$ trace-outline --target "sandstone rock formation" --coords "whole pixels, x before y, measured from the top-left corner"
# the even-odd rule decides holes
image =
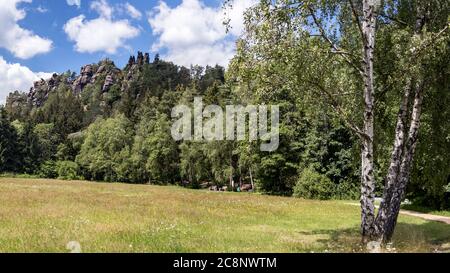
[[[77,94],[80,94],[85,86],[89,83],[90,83],[93,75],[93,69],[92,65],[86,65],[81,68],[80,76],[73,82],[72,87],[73,91]]]
[[[115,83],[115,79],[114,79],[113,75],[107,75],[104,83],[102,88],[102,92],[107,92],[111,86]]]
[[[137,78],[142,70],[143,65],[150,63],[150,57],[149,53],[138,52],[137,56],[130,56],[128,63],[124,70],[121,70],[115,66],[114,62],[108,59],[103,60],[97,64],[89,64],[81,67],[79,75],[75,77],[55,74],[49,79],[42,79],[34,83],[34,84],[27,95],[19,92],[11,93],[6,104],[12,107],[19,107],[19,105],[28,105],[31,107],[39,107],[43,105],[51,93],[56,91],[63,84],[76,95],[81,95],[84,89],[90,85],[98,85],[101,89],[100,91],[105,94],[117,83],[122,92],[127,90],[131,81]]]
[[[28,95],[29,101],[35,106],[41,106],[48,99],[49,95],[52,91],[56,91],[61,81],[61,77],[57,74],[53,74],[51,78],[47,80],[42,79],[39,81],[35,82]]]

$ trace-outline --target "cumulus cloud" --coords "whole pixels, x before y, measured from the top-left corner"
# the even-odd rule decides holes
[[[66,0],[67,4],[71,6],[77,6],[79,8],[81,5],[81,0]]]
[[[128,13],[129,16],[134,19],[140,20],[142,17],[142,13],[132,5],[131,4],[127,2],[128,3],[123,4],[122,7],[126,13]]]
[[[9,63],[4,60],[2,56],[0,56],[0,104],[4,104],[6,99],[9,93],[17,90],[27,92],[32,86],[34,82],[40,80],[41,78],[46,79],[50,78],[53,73],[46,73],[42,72],[36,73],[32,71],[27,67],[21,65],[17,63]]]
[[[98,1],[93,1],[90,6],[91,9],[99,13],[100,16],[106,18],[111,18],[113,13],[113,7],[109,5],[106,1],[107,0],[96,0]]]
[[[52,48],[52,41],[41,37],[35,34],[30,30],[25,29],[19,26],[18,22],[25,18],[26,14],[25,10],[17,8],[17,5],[22,2],[31,4],[32,0],[2,0],[0,7],[0,47],[4,48],[12,53],[16,58],[27,59],[34,57],[36,55],[49,52]]]
[[[114,9],[104,0],[97,1],[92,1],[90,8],[98,12],[99,16],[98,18],[91,20],[87,20],[85,15],[80,15],[69,20],[64,26],[64,30],[70,40],[75,42],[75,47],[76,51],[84,53],[105,52],[109,54],[115,54],[120,47],[127,47],[126,41],[139,35],[140,30],[132,26],[128,20],[114,20],[113,15]]]
[[[230,21],[231,29],[228,35],[223,24],[225,18],[224,11],[221,7],[212,8],[205,5],[199,0],[183,0],[181,4],[176,7],[172,8],[163,1],[149,14],[148,21],[153,30],[153,34],[158,37],[158,41],[152,45],[152,51],[156,52],[162,49],[166,49],[167,53],[164,57],[176,63],[187,66],[192,64],[209,65],[221,64],[225,67],[233,56],[235,51],[235,45],[234,40],[243,32],[243,14],[245,10],[254,4],[256,0],[236,0],[232,1],[233,8],[226,11]]]

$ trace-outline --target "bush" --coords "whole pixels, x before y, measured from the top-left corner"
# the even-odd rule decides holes
[[[336,192],[336,186],[327,176],[320,174],[310,167],[302,172],[294,188],[294,197],[309,199],[328,200],[333,198]]]
[[[345,180],[338,184],[336,188],[336,193],[334,198],[336,199],[345,200],[358,200],[360,197],[360,184],[355,181],[349,180]]]
[[[38,172],[38,176],[41,178],[44,178],[53,179],[58,177],[58,170],[56,162],[52,161],[46,161],[41,164],[41,165]]]
[[[78,175],[79,171],[79,167],[77,163],[70,161],[59,161],[57,164],[58,179],[69,180],[81,180],[82,178]]]
[[[1,173],[0,176],[0,178],[11,178],[28,179],[37,179],[42,178],[36,175],[29,174],[25,174],[7,173]]]

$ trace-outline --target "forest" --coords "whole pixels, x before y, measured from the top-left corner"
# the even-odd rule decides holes
[[[406,181],[401,198],[410,200],[413,204],[438,209],[450,209],[450,41],[449,24],[450,4],[446,1],[416,1],[386,0],[381,8],[362,0],[360,7],[352,1],[275,1],[264,0],[247,11],[244,34],[237,43],[237,51],[228,68],[221,67],[179,66],[155,56],[141,53],[131,57],[126,67],[119,69],[109,58],[84,66],[79,74],[69,71],[35,83],[28,93],[17,91],[10,94],[4,107],[0,107],[0,173],[7,175],[27,175],[36,177],[141,184],[180,185],[196,189],[210,187],[239,191],[250,184],[252,191],[264,194],[324,200],[334,199],[357,200],[367,195],[367,199],[389,195],[391,174],[403,170],[393,159],[402,157]],[[275,152],[260,152],[258,141],[217,141],[211,142],[175,141],[169,132],[173,122],[171,111],[177,104],[192,105],[195,97],[202,97],[205,104],[225,105],[280,105],[280,146]],[[379,9],[377,19],[367,15]],[[371,155],[362,160],[361,154]]]

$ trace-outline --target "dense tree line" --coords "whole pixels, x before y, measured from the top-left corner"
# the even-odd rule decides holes
[[[180,183],[194,187],[209,185],[225,186],[236,189],[243,184],[252,184],[254,189],[269,194],[292,195],[303,169],[313,170],[312,176],[321,175],[328,178],[334,186],[331,191],[327,188],[325,192],[313,190],[312,198],[358,198],[357,166],[354,159],[356,145],[353,138],[337,119],[327,116],[325,107],[320,114],[311,111],[309,106],[301,102],[296,103],[287,93],[271,100],[260,102],[282,105],[281,145],[277,152],[271,153],[259,152],[258,143],[225,141],[209,142],[174,142],[170,130],[172,124],[171,109],[178,104],[192,105],[195,97],[201,96],[206,105],[214,104],[224,108],[230,104],[247,104],[254,101],[247,100],[245,92],[238,92],[234,86],[225,83],[225,69],[219,66],[203,68],[195,65],[189,69],[166,62],[156,57],[152,63],[144,65],[143,69],[134,75],[129,87],[121,93],[120,82],[114,85],[108,93],[101,93],[101,85],[96,83],[86,86],[80,95],[75,95],[63,79],[57,89],[50,94],[44,104],[38,107],[30,105],[25,98],[14,105],[9,104],[2,111],[2,139],[7,141],[2,146],[6,150],[2,154],[2,172],[26,173],[51,178],[80,179],[103,181],[118,181],[130,183]],[[68,71],[64,75],[67,79],[77,77]],[[20,154],[13,149],[23,149]],[[17,141],[24,143],[17,145]]]

